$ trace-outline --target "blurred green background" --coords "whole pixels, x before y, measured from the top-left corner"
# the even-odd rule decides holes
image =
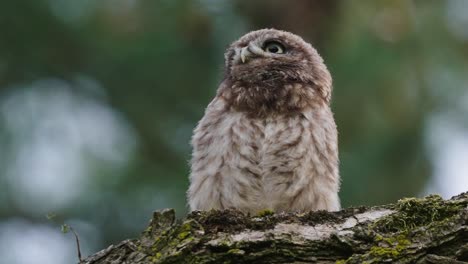
[[[59,219],[74,227],[80,236],[84,255],[90,254],[110,244],[139,234],[145,227],[152,211],[163,208],[176,208],[179,218],[186,214],[185,192],[188,186],[189,141],[194,127],[214,94],[222,75],[223,52],[230,43],[251,30],[273,27],[294,32],[313,44],[324,58],[334,78],[333,108],[339,130],[342,188],[340,195],[343,206],[370,205],[393,202],[402,197],[438,193],[447,198],[468,189],[468,0],[430,1],[359,1],[199,0],[195,1],[151,0],[18,0],[0,2],[0,253],[3,263],[73,263],[76,259],[73,236],[60,233],[59,226],[47,220],[45,215],[54,211]]]

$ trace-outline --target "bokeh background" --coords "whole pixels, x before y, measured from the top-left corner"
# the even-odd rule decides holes
[[[84,256],[124,239],[137,236],[145,227],[154,209],[176,208],[179,218],[186,214],[185,192],[188,186],[189,142],[192,130],[212,97],[222,76],[224,50],[233,41],[250,30],[271,27],[292,31],[302,36],[319,50],[334,77],[333,109],[339,129],[342,188],[340,195],[344,206],[389,203],[403,197],[438,193],[447,198],[468,189],[468,0],[430,1],[363,1],[193,0],[147,0],[17,0],[0,2],[0,262],[11,264],[60,264],[77,262],[73,236],[60,233],[60,223],[65,222],[78,231]],[[57,224],[45,218],[50,212],[57,215]]]

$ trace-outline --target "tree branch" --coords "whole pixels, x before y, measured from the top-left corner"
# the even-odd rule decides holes
[[[329,212],[321,211],[302,214],[277,214],[267,211],[255,216],[248,216],[235,210],[200,212],[193,212],[181,221],[176,221],[174,212],[172,209],[155,212],[149,226],[138,239],[128,240],[99,252],[82,261],[87,264],[118,263],[280,263],[465,263],[468,259],[468,193],[464,193],[445,201],[438,196],[432,195],[422,199],[412,198],[405,198],[394,204],[375,207],[350,208],[337,212]]]

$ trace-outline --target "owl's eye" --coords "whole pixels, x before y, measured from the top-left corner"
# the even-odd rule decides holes
[[[285,49],[284,47],[281,43],[274,41],[270,41],[265,44],[264,51],[271,53],[280,54],[284,53]]]

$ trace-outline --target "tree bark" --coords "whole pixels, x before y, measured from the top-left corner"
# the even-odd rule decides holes
[[[113,245],[87,258],[82,262],[87,264],[148,263],[468,263],[468,191],[445,201],[435,194],[424,198],[405,198],[396,203],[382,206],[350,208],[337,212],[318,211],[301,214],[275,214],[270,211],[264,211],[257,215],[249,216],[235,210],[196,212],[189,214],[185,219],[176,221],[174,211],[170,209],[155,212],[149,226],[138,239],[126,240],[117,245]]]

